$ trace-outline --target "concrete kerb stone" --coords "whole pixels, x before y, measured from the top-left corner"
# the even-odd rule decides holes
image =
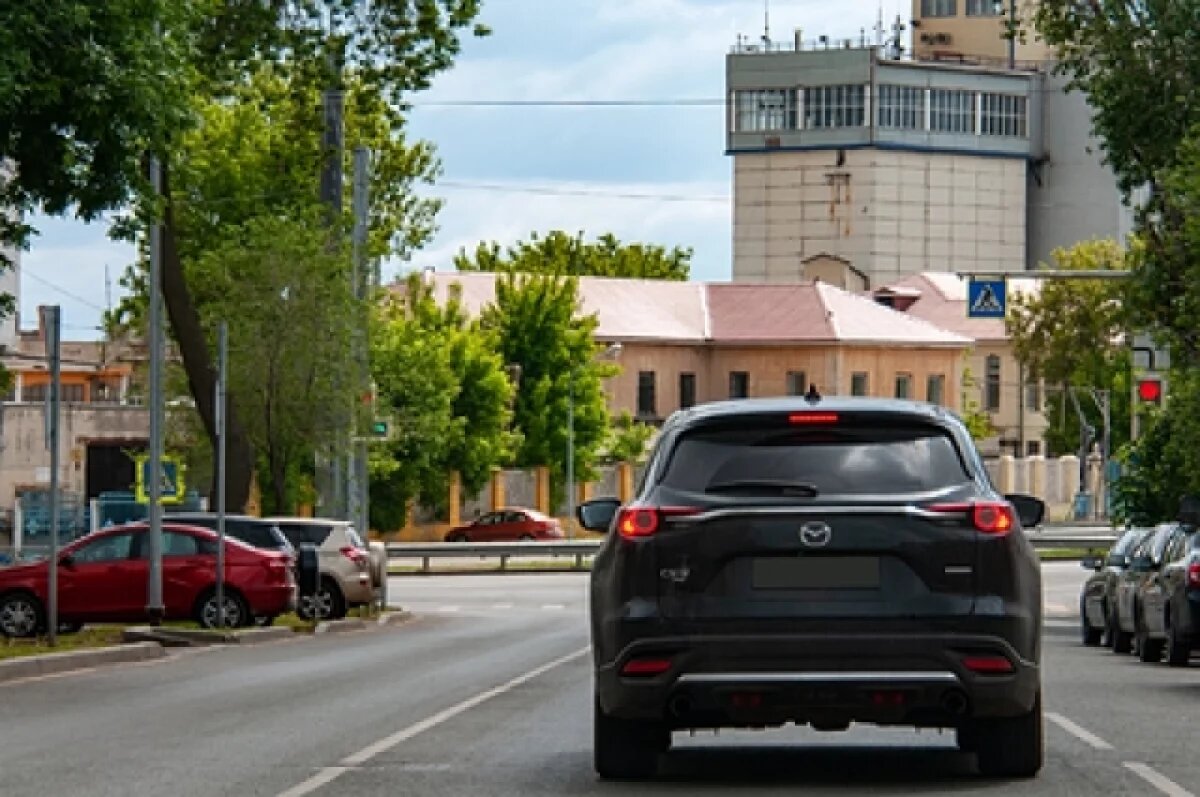
[[[226,644],[254,644],[295,637],[295,633],[290,628],[256,628],[222,632],[196,629],[139,626],[126,629],[123,633],[123,640],[128,641],[153,641],[168,647],[189,647]]]
[[[0,662],[0,682],[50,675],[111,664],[140,662],[165,657],[166,651],[160,643],[149,641],[142,641],[112,647],[62,652],[16,658]]]
[[[404,623],[414,617],[410,612],[399,610],[385,613],[379,617],[372,620],[365,620],[361,618],[348,618],[332,621],[323,621],[316,626],[313,633],[320,634],[364,630],[370,627],[382,627]]]

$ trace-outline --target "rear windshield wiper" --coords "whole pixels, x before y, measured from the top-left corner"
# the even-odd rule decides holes
[[[778,493],[783,495],[813,498],[819,496],[819,490],[814,484],[807,482],[773,479],[744,479],[710,483],[705,489],[708,492],[741,492],[764,493]]]

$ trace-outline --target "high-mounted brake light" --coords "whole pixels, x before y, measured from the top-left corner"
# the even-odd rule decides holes
[[[665,517],[690,515],[696,514],[701,510],[691,507],[628,507],[621,509],[617,517],[617,530],[624,538],[641,538],[650,536],[658,531]]]
[[[972,523],[978,531],[989,534],[1003,535],[1014,529],[1016,517],[1012,506],[1005,502],[964,502],[936,504],[925,507],[929,511],[948,514],[969,514]]]
[[[839,421],[839,414],[832,412],[797,412],[789,414],[788,419],[789,423],[795,425],[822,425],[837,424]]]

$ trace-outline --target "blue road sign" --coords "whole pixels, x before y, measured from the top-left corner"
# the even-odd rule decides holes
[[[178,461],[170,458],[163,458],[161,464],[160,480],[161,490],[161,499],[163,503],[177,503],[183,500],[184,494],[184,485],[182,477],[182,469]],[[148,458],[139,458],[138,465],[138,476],[135,493],[135,497],[138,502],[144,503],[148,501],[149,481],[152,477]]]
[[[967,314],[969,318],[1004,318],[1006,314],[1006,284],[1004,279],[977,279],[971,278],[968,283],[967,304]]]

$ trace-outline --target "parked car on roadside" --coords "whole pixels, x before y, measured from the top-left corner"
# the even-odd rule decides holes
[[[1081,561],[1084,568],[1096,571],[1085,582],[1081,590],[1080,607],[1082,641],[1085,645],[1094,646],[1108,640],[1110,644],[1117,627],[1115,591],[1120,575],[1129,567],[1131,551],[1154,530],[1148,528],[1133,528],[1125,531],[1104,557],[1088,557]]]
[[[1161,566],[1148,572],[1147,576],[1138,586],[1137,601],[1139,609],[1135,646],[1143,662],[1159,662],[1166,650],[1168,664],[1186,667],[1192,650],[1200,636],[1200,554],[1200,534],[1194,527],[1181,525],[1171,536],[1163,553]]]
[[[136,622],[146,619],[148,568],[148,527],[142,523],[107,528],[81,538],[66,546],[58,555],[58,611],[61,624],[81,624],[91,622]],[[170,523],[163,524],[163,596],[166,620],[192,619],[206,627],[217,626],[216,573],[217,536],[206,528]],[[255,616],[274,617],[295,607],[296,587],[288,554],[255,548],[235,539],[227,539],[225,546],[224,599],[225,625],[240,626],[249,624]],[[45,631],[47,620],[49,561],[41,560],[35,563],[16,565],[0,570],[0,634],[13,637],[32,636]]]
[[[316,595],[312,597],[301,596],[297,612],[305,619],[341,619],[350,608],[371,604],[375,598],[376,581],[380,580],[378,560],[350,522],[323,518],[275,517],[266,519],[272,521],[295,548],[307,542],[317,547],[320,567],[320,579]]]
[[[1111,644],[1113,652],[1126,653],[1136,649],[1141,657],[1157,652],[1161,656],[1161,644],[1150,637],[1144,622],[1144,597],[1142,593],[1143,585],[1154,578],[1163,565],[1166,551],[1173,540],[1186,534],[1185,528],[1177,522],[1169,522],[1160,524],[1131,550],[1129,567],[1118,576],[1115,592],[1116,602],[1116,625]],[[1148,648],[1141,643],[1149,641]]]
[[[236,538],[254,547],[266,550],[276,550],[295,556],[296,549],[279,529],[275,522],[258,517],[241,515],[225,515],[225,532],[227,536]],[[183,512],[166,514],[163,521],[193,525],[216,531],[218,526],[218,514],[210,512]]]
[[[799,722],[819,731],[843,731],[853,723],[956,729],[959,748],[975,754],[979,770],[990,776],[1031,777],[1041,769],[1044,752],[1040,666],[1042,604],[1040,563],[1022,528],[1036,526],[1045,511],[1041,500],[997,493],[963,421],[946,409],[919,402],[810,395],[803,398],[739,400],[697,406],[676,413],[664,424],[633,502],[623,506],[614,498],[586,501],[576,513],[585,529],[608,532],[595,559],[590,582],[591,635],[594,670],[593,751],[595,768],[604,779],[651,777],[677,729],[761,728]]]
[[[469,523],[452,528],[444,536],[445,542],[475,542],[557,540],[564,538],[563,530],[558,520],[532,509],[513,507],[490,512],[482,515]]]

